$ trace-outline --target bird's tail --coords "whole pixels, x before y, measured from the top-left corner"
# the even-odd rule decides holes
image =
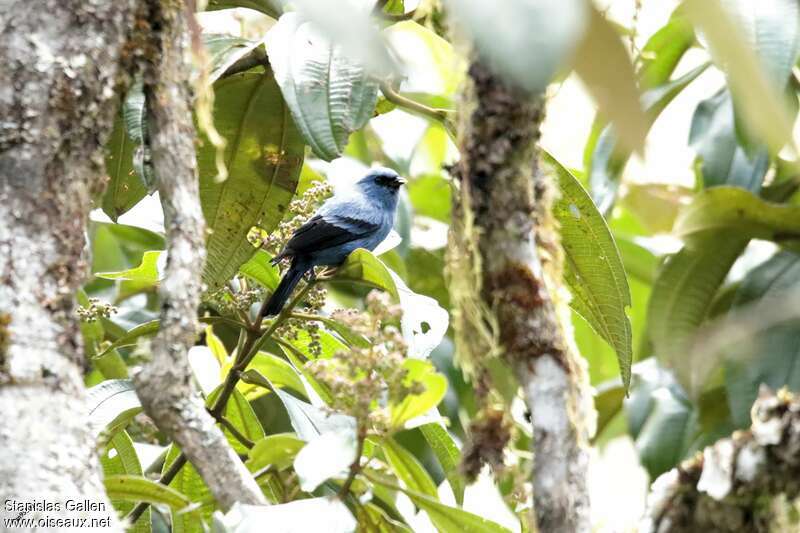
[[[300,262],[294,259],[289,269],[283,277],[268,302],[265,316],[270,316],[277,315],[283,308],[291,293],[302,277],[311,268],[306,264]]]

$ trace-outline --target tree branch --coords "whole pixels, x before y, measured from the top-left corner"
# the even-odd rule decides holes
[[[112,130],[117,99],[115,90],[123,77],[124,50],[129,46],[136,3],[131,0],[91,4],[76,0],[45,3],[13,0],[2,3],[0,22],[0,236],[0,451],[0,509],[0,519],[20,516],[19,510],[8,510],[8,502],[44,501],[61,507],[45,515],[53,520],[77,517],[65,507],[65,499],[80,497],[105,507],[95,518],[108,518],[110,532],[123,530],[105,494],[96,449],[96,439],[89,428],[87,403],[83,379],[84,351],[73,295],[86,279],[89,261],[86,252],[86,229],[92,196],[103,189],[103,148]],[[29,519],[42,518],[45,513],[33,511],[24,515]]]
[[[200,268],[205,259],[204,224],[199,201],[190,95],[185,80],[189,79],[189,67],[185,59],[187,40],[187,14],[180,3],[152,1],[151,25],[160,29],[153,47],[161,53],[151,71],[145,74],[153,162],[163,209],[168,240],[168,257],[165,277],[160,285],[161,307],[161,329],[152,342],[152,358],[134,377],[137,392],[144,408],[159,428],[171,437],[196,468],[222,509],[226,510],[238,501],[251,504],[266,504],[266,500],[257,484],[208,413],[193,384],[186,352],[195,342],[197,330],[196,313],[201,293]]]
[[[387,82],[382,82],[380,86],[381,91],[386,99],[391,102],[409,112],[428,118],[432,119],[442,124],[442,125],[453,140],[456,140],[456,130],[451,118],[454,114],[451,110],[431,107],[406,97],[398,92]]]
[[[520,382],[532,420],[534,464],[532,479],[535,517],[539,531],[554,533],[590,532],[589,502],[586,481],[590,429],[593,412],[585,365],[576,353],[569,332],[569,312],[564,301],[557,297],[563,286],[560,243],[551,211],[552,183],[539,167],[537,145],[545,107],[541,95],[531,97],[510,89],[477,59],[472,59],[463,101],[465,112],[459,134],[461,161],[452,169],[462,188],[455,196],[448,262],[451,271],[450,290],[458,311],[455,322],[459,354],[475,367],[478,381],[489,377],[482,364],[488,357],[501,356]],[[508,435],[502,412],[488,409],[472,426],[473,441],[483,436],[485,442],[473,443],[465,453],[465,470],[476,475],[484,461],[493,464],[502,462],[504,441],[502,435]]]
[[[739,431],[707,448],[700,454],[659,477],[652,485],[645,516],[640,526],[639,532],[682,533],[705,531],[728,533],[746,531],[755,533],[773,531],[773,509],[768,500],[784,495],[789,502],[800,496],[800,436],[800,399],[785,390],[774,393],[763,385],[752,411],[752,425],[749,431]]]

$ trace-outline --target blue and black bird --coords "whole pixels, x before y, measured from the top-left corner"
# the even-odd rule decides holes
[[[285,258],[291,258],[291,266],[281,280],[267,304],[266,317],[278,314],[302,277],[316,266],[340,266],[350,253],[360,247],[372,251],[387,237],[394,224],[399,188],[407,181],[389,168],[373,168],[348,191],[336,194],[325,202],[308,222],[296,230],[281,252],[273,260],[274,264]]]

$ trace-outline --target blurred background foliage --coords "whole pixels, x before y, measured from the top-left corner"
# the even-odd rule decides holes
[[[444,262],[453,186],[447,169],[459,156],[453,137],[458,92],[467,62],[466,41],[508,82],[530,91],[547,91],[547,112],[541,144],[548,153],[546,168],[559,183],[562,196],[554,208],[562,226],[567,262],[566,281],[572,292],[574,337],[595,385],[598,425],[592,490],[594,519],[599,531],[631,530],[641,512],[648,482],[713,441],[748,425],[759,384],[800,390],[800,247],[800,182],[796,150],[800,8],[789,0],[661,1],[642,0],[502,2],[446,1],[452,20],[437,0],[391,0],[364,11],[357,2],[293,1],[293,11],[278,0],[211,0],[199,15],[214,93],[213,126],[227,142],[221,155],[229,177],[217,180],[219,154],[204,130],[197,149],[202,207],[209,229],[209,257],[202,275],[211,295],[200,311],[206,327],[190,357],[202,390],[209,395],[229,370],[238,339],[236,304],[265,295],[278,280],[267,253],[253,247],[253,231],[265,238],[297,214],[288,205],[321,182],[341,188],[371,164],[389,166],[408,178],[395,230],[402,240],[386,252],[355,259],[328,285],[327,301],[315,311],[326,319],[309,332],[299,326],[291,343],[268,342],[251,367],[258,372],[239,387],[231,420],[255,447],[232,440],[254,471],[274,465],[264,484],[269,500],[284,503],[322,494],[299,485],[296,458],[310,438],[298,429],[296,401],[315,403],[303,359],[325,357],[358,344],[349,328],[330,317],[336,307],[364,308],[365,284],[398,296],[407,316],[420,312],[418,327],[442,329],[428,356],[445,386],[434,400],[447,426],[434,419],[413,427],[401,425],[366,445],[363,452],[381,466],[355,489],[373,501],[353,508],[362,530],[518,530],[529,503],[520,474],[529,464],[529,433],[522,401],[512,401],[516,437],[506,471],[486,475],[466,487],[456,464],[469,422],[475,417],[474,387],[457,366],[451,330],[435,309],[451,309]],[[125,378],[148,347],[142,341],[157,330],[159,265],[164,261],[163,217],[152,184],[143,98],[135,86],[124,99],[107,154],[108,187],[93,213],[90,233],[93,276],[78,301],[95,320],[83,324],[97,419],[110,438],[105,472],[138,476],[161,454],[176,454],[138,413]],[[196,515],[175,513],[184,500],[200,503],[199,512],[208,520],[215,507],[197,473],[189,467],[173,484],[172,516],[160,505],[136,529],[202,530]],[[131,497],[122,494],[115,501],[127,512]],[[269,388],[258,387],[258,375],[268,378]],[[111,455],[132,459],[124,466]]]

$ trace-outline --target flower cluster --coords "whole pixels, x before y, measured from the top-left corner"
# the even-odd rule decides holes
[[[249,284],[246,278],[237,276],[226,286],[212,292],[206,293],[203,297],[203,301],[213,307],[222,315],[234,315],[240,312],[248,313],[250,308],[255,302],[260,301],[265,297],[265,290],[258,284]]]
[[[319,357],[322,353],[322,349],[320,333],[320,323],[312,320],[304,320],[290,317],[279,326],[277,332],[278,336],[285,339],[298,340],[301,329],[306,332],[310,338],[308,345],[309,352],[314,358]],[[306,305],[299,312],[305,315],[317,314],[321,310],[325,303],[327,295],[327,291],[323,286],[316,284],[310,289],[305,298]]]
[[[424,392],[424,387],[418,383],[406,383],[407,370],[403,366],[406,345],[399,329],[400,307],[391,303],[388,294],[373,290],[366,298],[366,311],[360,312],[352,309],[335,311],[331,317],[357,334],[367,338],[372,342],[366,347],[354,346],[346,351],[338,352],[328,359],[318,359],[308,363],[311,375],[330,390],[332,398],[331,409],[352,415],[363,425],[379,432],[389,431],[390,406],[398,404],[407,396]]]
[[[81,320],[88,323],[94,322],[101,317],[108,318],[113,314],[117,313],[118,309],[113,305],[105,303],[101,303],[98,298],[88,298],[89,305],[88,307],[78,306],[76,312]]]
[[[320,181],[304,192],[301,197],[294,200],[289,204],[287,216],[271,233],[252,231],[248,235],[248,239],[254,246],[261,247],[273,256],[277,255],[296,230],[302,226],[313,214],[319,205],[332,194],[333,190],[329,183]]]

